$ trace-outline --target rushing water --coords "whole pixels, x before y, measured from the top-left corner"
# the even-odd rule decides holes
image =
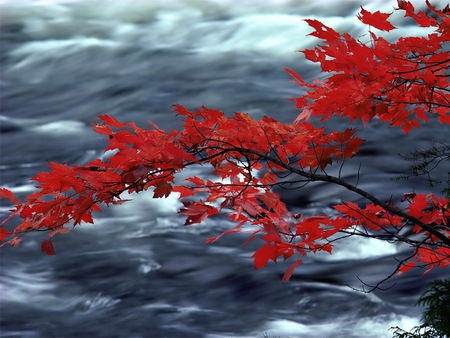
[[[164,128],[180,126],[171,111],[171,104],[180,103],[191,109],[204,105],[227,112],[244,111],[257,118],[265,114],[284,121],[293,121],[297,113],[288,99],[301,94],[283,71],[284,66],[295,69],[308,79],[318,75],[317,67],[306,63],[297,50],[311,47],[314,43],[302,18],[317,18],[339,30],[359,34],[365,33],[355,17],[361,3],[369,10],[377,9],[377,1],[232,0],[136,1],[0,1],[1,37],[1,161],[0,165],[1,183],[23,197],[34,188],[28,179],[47,167],[47,161],[81,164],[100,156],[103,140],[90,129],[99,114],[109,114],[124,120],[133,120],[142,125],[151,120]],[[311,256],[297,269],[290,283],[279,284],[287,264],[270,265],[261,271],[253,271],[251,257],[253,246],[240,247],[245,237],[233,235],[205,247],[204,240],[231,226],[225,220],[211,220],[201,225],[183,227],[183,219],[176,214],[181,203],[173,198],[155,201],[143,193],[129,204],[109,209],[97,217],[96,224],[79,226],[69,235],[55,238],[56,256],[41,256],[40,243],[44,237],[30,234],[18,249],[7,247],[1,249],[0,299],[1,337],[389,337],[388,327],[395,325],[409,328],[419,322],[420,309],[413,306],[427,282],[445,274],[437,270],[424,277],[418,272],[411,272],[393,280],[398,283],[388,290],[364,294],[347,286],[362,287],[357,277],[368,283],[376,283],[390,273],[396,264],[393,255],[402,252],[404,248],[381,242],[355,239],[337,245],[336,254]],[[361,133],[367,140],[360,157],[345,167],[345,179],[355,179],[361,162],[360,186],[385,199],[398,198],[405,190],[426,191],[426,184],[416,181],[394,183],[389,178],[405,172],[406,164],[396,155],[445,137],[435,123],[428,124],[405,139],[399,131],[374,123]],[[331,212],[331,204],[352,196],[337,188],[318,184],[296,191],[282,191],[283,196],[292,208],[306,213]],[[387,0],[381,9],[389,12],[396,3]],[[4,214],[10,205],[3,205],[0,211]],[[207,175],[203,168],[197,168],[198,174]],[[411,27],[402,27],[397,34],[403,33]]]

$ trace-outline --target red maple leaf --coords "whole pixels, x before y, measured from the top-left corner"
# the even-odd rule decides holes
[[[0,188],[0,198],[4,198],[9,199],[12,203],[17,204],[21,202],[16,198],[15,197],[13,192],[5,188]]]
[[[252,256],[253,258],[254,256],[254,265],[255,269],[258,269],[263,267],[267,265],[268,260],[273,260],[275,263],[278,256],[278,249],[279,249],[278,245],[274,245],[267,243],[256,251]]]
[[[44,253],[48,255],[55,255],[55,253],[52,240],[44,240],[42,243],[41,247],[42,253]]]
[[[155,187],[153,198],[160,198],[165,197],[167,198],[170,194],[172,190],[172,185],[168,183],[168,182],[164,180],[160,180]]]
[[[379,11],[373,13],[366,11],[362,6],[361,8],[361,12],[357,16],[360,21],[373,27],[379,29],[379,30],[388,31],[395,29],[395,27],[387,20],[391,14],[387,13],[382,13]]]

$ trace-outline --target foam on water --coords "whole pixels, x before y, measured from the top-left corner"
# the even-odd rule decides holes
[[[326,24],[339,31],[349,31],[356,35],[365,33],[365,26],[359,23],[355,16],[360,9],[358,1],[348,1],[341,3],[338,8],[321,1],[310,2],[279,1],[273,0],[263,2],[241,1],[238,7],[229,1],[158,1],[108,2],[107,6],[102,6],[102,2],[95,1],[13,2],[3,2],[0,6],[6,8],[2,17],[4,27],[20,24],[22,33],[31,41],[19,46],[11,55],[19,60],[14,67],[22,67],[30,63],[36,64],[54,56],[63,57],[87,48],[99,48],[114,49],[134,46],[153,49],[170,48],[190,50],[199,53],[213,54],[234,51],[259,53],[279,58],[296,58],[294,51],[311,47],[317,40],[306,36],[310,29],[302,19],[309,18],[322,20]],[[367,0],[365,8],[379,10],[379,5]],[[392,5],[384,4],[381,10],[392,11]],[[345,15],[336,15],[342,7],[346,9]],[[399,35],[406,31],[401,29],[394,32]],[[294,11],[298,5],[299,12]]]
[[[87,125],[83,122],[71,120],[59,120],[61,121],[47,123],[31,128],[31,131],[44,134],[61,135],[79,135],[87,130]]]
[[[12,69],[15,70],[28,66],[31,64],[36,65],[50,59],[62,58],[81,52],[86,49],[98,48],[107,49],[112,49],[117,48],[120,44],[117,42],[110,40],[106,40],[93,37],[74,37],[69,40],[56,40],[34,41],[25,44],[14,50],[11,54],[12,58],[17,58],[18,62],[14,64]]]
[[[56,284],[51,281],[51,272],[45,271],[31,273],[25,270],[24,267],[16,266],[4,271],[0,277],[0,299],[2,302],[35,303],[36,305],[49,302],[49,298],[56,297],[51,295],[52,291],[56,288]]]
[[[392,332],[389,331],[389,327],[398,326],[409,331],[414,326],[419,324],[418,318],[405,315],[398,315],[391,313],[372,315],[363,311],[366,302],[383,306],[383,301],[371,292],[367,294],[357,294],[361,298],[359,304],[360,308],[354,316],[344,312],[324,313],[321,323],[312,324],[307,321],[304,322],[285,319],[272,320],[267,322],[262,329],[268,337],[275,337],[304,336],[313,338],[334,337],[338,337],[357,338],[361,337],[376,338],[392,337]],[[322,284],[323,287],[329,290],[330,299],[325,296],[324,303],[330,302],[330,307],[332,312],[335,304],[331,304],[338,301],[346,302],[347,297],[356,292],[345,286],[331,286],[326,284]],[[305,297],[299,303],[300,308],[314,306],[314,303],[310,303],[309,297]],[[342,295],[335,299],[334,295]],[[349,305],[342,304],[343,308]],[[320,285],[319,282],[314,285]]]
[[[105,296],[100,293],[93,297],[89,297],[85,296],[77,300],[79,311],[87,314],[91,313],[95,313],[101,310],[113,307],[120,302],[120,299],[114,299],[111,297]]]
[[[345,325],[337,317],[335,322],[319,324],[304,324],[289,320],[275,320],[267,323],[262,332],[268,337],[291,337],[293,336],[315,338],[330,338],[335,337],[358,338],[362,337],[369,338],[392,338],[392,332],[389,328],[397,326],[405,330],[409,331],[415,326],[420,325],[420,321],[415,317],[401,315],[382,315],[369,319],[361,319],[355,318],[346,320]]]
[[[182,205],[176,194],[172,194],[165,198],[156,199],[152,197],[153,192],[150,190],[145,193],[122,194],[121,199],[132,199],[133,203],[126,203],[117,207],[111,208],[111,210],[114,215],[119,217],[124,216],[131,216],[136,215],[137,211],[140,210],[152,215],[152,217],[159,217],[168,216],[176,214]]]
[[[340,240],[335,243],[332,254],[331,255],[325,252],[319,252],[313,256],[317,259],[328,261],[336,261],[357,260],[376,257],[381,257],[391,255],[398,253],[398,248],[390,243],[386,241],[369,238],[355,236],[350,238]]]

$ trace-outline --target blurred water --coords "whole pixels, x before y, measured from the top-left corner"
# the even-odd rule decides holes
[[[355,17],[361,5],[370,10],[391,11],[394,3],[387,2],[379,8],[377,1],[242,1],[210,0],[172,1],[0,1],[1,53],[0,57],[1,131],[0,182],[24,197],[32,188],[28,178],[47,167],[47,160],[80,165],[101,155],[103,141],[91,131],[90,123],[100,114],[108,114],[143,125],[150,119],[164,128],[180,126],[171,111],[171,104],[180,103],[191,109],[204,105],[227,112],[244,111],[256,117],[268,115],[286,122],[295,119],[296,113],[288,99],[301,94],[281,69],[288,67],[298,70],[307,80],[319,74],[317,68],[306,63],[296,51],[314,45],[303,18],[318,18],[339,30],[359,34],[364,32]],[[398,285],[386,291],[367,295],[353,291],[346,285],[361,286],[357,276],[369,283],[375,283],[390,273],[396,264],[393,255],[404,250],[384,243],[353,240],[340,244],[333,256],[319,255],[307,259],[288,284],[279,284],[286,265],[273,265],[254,273],[250,257],[256,244],[240,247],[245,238],[238,234],[204,247],[204,241],[229,226],[226,220],[211,220],[202,225],[186,228],[176,212],[181,204],[175,199],[153,201],[148,195],[137,195],[132,203],[106,210],[93,225],[80,226],[70,235],[55,239],[56,256],[41,256],[39,244],[44,237],[30,234],[19,249],[5,248],[1,249],[0,306],[1,337],[389,337],[388,327],[397,325],[407,328],[418,323],[420,309],[412,307],[428,281],[443,275],[441,270],[422,278],[414,272],[395,279]],[[360,186],[383,198],[398,197],[406,190],[427,190],[426,185],[417,181],[394,183],[388,178],[405,172],[406,164],[395,155],[406,152],[440,137],[436,123],[430,123],[404,139],[401,132],[373,123],[361,135],[368,140],[360,157],[346,166],[345,179],[356,180],[361,162]],[[297,191],[284,191],[283,196],[290,206],[304,213],[329,212],[332,204],[352,196],[337,188],[316,184]],[[404,26],[396,34],[412,29]],[[206,175],[206,171],[198,168],[198,175]],[[335,121],[337,128],[344,121]]]

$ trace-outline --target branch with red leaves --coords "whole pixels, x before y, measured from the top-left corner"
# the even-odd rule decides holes
[[[433,33],[419,37],[403,37],[391,43],[369,31],[369,40],[363,43],[346,33],[341,34],[315,20],[305,20],[315,30],[311,35],[324,41],[318,48],[303,51],[306,58],[321,65],[322,71],[331,73],[326,80],[307,83],[295,71],[287,70],[295,82],[309,91],[304,96],[294,99],[296,107],[302,111],[293,123],[283,123],[268,117],[257,120],[242,112],[228,118],[222,112],[204,107],[192,112],[176,104],[173,110],[185,120],[181,130],[164,131],[152,123],[150,129],[144,129],[131,122],[125,123],[106,115],[100,116],[102,123],[94,124],[94,131],[105,136],[109,144],[105,150],[114,153],[106,160],[96,159],[81,167],[50,162],[50,172],[41,172],[31,179],[38,183],[37,190],[21,201],[8,189],[0,188],[0,197],[9,199],[15,206],[0,228],[0,246],[9,245],[17,246],[29,231],[46,231],[51,238],[43,241],[42,252],[55,255],[52,238],[57,234],[67,234],[72,227],[82,223],[94,223],[93,212],[101,212],[101,207],[127,202],[126,195],[151,190],[154,198],[166,198],[175,193],[184,205],[179,214],[186,216],[185,225],[191,225],[225,214],[236,226],[207,241],[214,242],[223,235],[243,231],[244,224],[252,226],[247,243],[258,237],[264,244],[253,254],[255,269],[263,267],[271,260],[295,258],[282,279],[288,280],[304,255],[321,251],[332,252],[334,243],[351,235],[402,242],[412,247],[413,254],[399,263],[395,272],[402,273],[418,265],[428,266],[428,271],[437,266],[444,267],[450,264],[450,200],[430,194],[405,194],[403,200],[396,202],[382,200],[339,177],[327,174],[328,167],[338,166],[340,174],[344,161],[357,155],[363,140],[357,136],[357,128],[325,132],[324,124],[332,115],[369,123],[374,118],[407,132],[436,116],[442,125],[450,124],[448,85],[450,54],[444,47],[450,35],[449,9],[437,10],[426,1],[432,15],[416,11],[408,1],[399,1],[397,10],[403,11],[421,27],[436,29]],[[367,201],[365,206],[349,201],[334,206],[335,216],[322,214],[306,217],[292,213],[273,188],[319,181],[346,188]],[[388,32],[395,28],[388,20],[390,14],[377,12],[371,13],[362,8],[358,19],[372,28]],[[195,165],[210,167],[214,180],[192,176],[180,182],[179,173]],[[318,116],[323,119],[318,126],[308,119]],[[10,226],[11,219],[17,217],[21,220],[17,226]],[[402,233],[405,228],[411,228],[409,236]]]

